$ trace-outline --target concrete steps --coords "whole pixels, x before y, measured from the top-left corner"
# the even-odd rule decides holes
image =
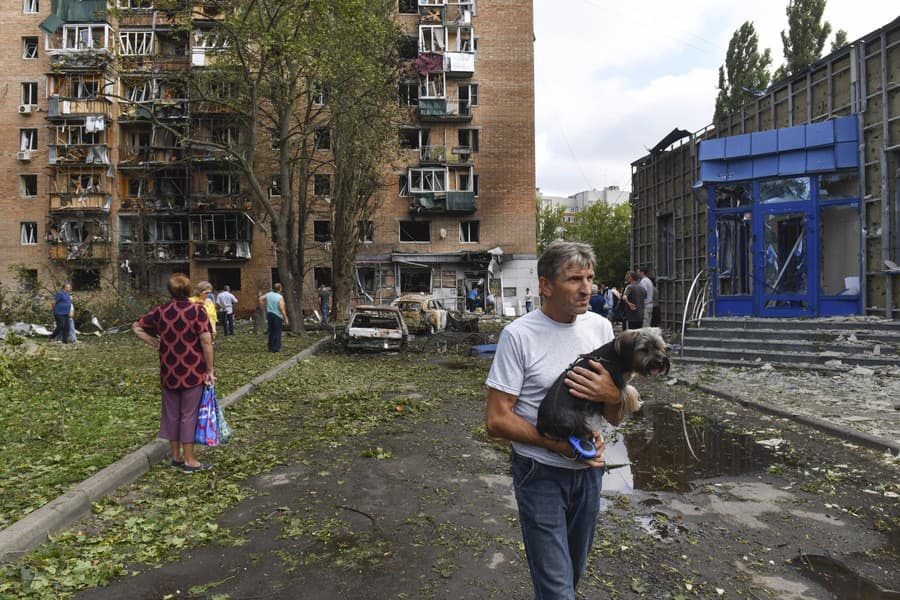
[[[822,370],[844,371],[857,367],[900,372],[900,321],[859,317],[834,319],[776,319],[714,318],[704,319],[700,326],[686,329],[680,360],[697,363],[712,363],[725,366],[759,366],[767,363],[776,366],[805,366]]]

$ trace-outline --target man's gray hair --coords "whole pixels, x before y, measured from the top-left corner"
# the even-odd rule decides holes
[[[593,268],[596,263],[596,259],[592,248],[589,244],[558,239],[550,243],[538,259],[538,276],[553,281],[567,266],[572,265],[582,268],[588,267]]]

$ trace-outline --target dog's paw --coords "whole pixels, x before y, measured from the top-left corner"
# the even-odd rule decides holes
[[[633,413],[639,411],[641,408],[642,402],[638,390],[634,387],[630,385],[626,385],[622,393],[622,400],[625,412],[627,413]]]

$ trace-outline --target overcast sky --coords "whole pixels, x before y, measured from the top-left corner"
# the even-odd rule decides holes
[[[784,62],[780,32],[787,27],[786,0],[646,0],[630,3],[602,0],[534,0],[537,186],[546,194],[566,196],[584,190],[615,185],[630,191],[630,163],[642,156],[676,126],[694,132],[711,123],[717,91],[718,69],[723,63],[731,35],[746,20],[752,21],[760,37],[760,48],[772,48],[773,69]],[[894,20],[900,13],[895,2],[888,0],[828,0],[825,17],[834,30],[845,29],[850,42]],[[828,41],[824,53],[831,49]]]

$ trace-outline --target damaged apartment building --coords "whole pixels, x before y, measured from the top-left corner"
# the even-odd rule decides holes
[[[632,167],[632,258],[636,265],[648,265],[657,282],[664,323],[673,328],[680,326],[691,288],[709,287],[708,315],[780,318],[868,315],[896,319],[900,314],[900,79],[900,22],[899,18],[770,87],[763,95],[747,98],[742,108],[696,134],[676,129]]]
[[[191,100],[184,74],[209,64],[216,47],[214,29],[227,3],[214,0],[186,0],[155,8],[153,0],[23,0],[0,9],[6,26],[0,40],[8,65],[0,126],[9,147],[0,157],[6,168],[0,182],[0,202],[9,217],[0,226],[0,283],[13,288],[27,278],[46,286],[71,278],[76,291],[116,286],[164,294],[167,277],[178,270],[221,287],[229,284],[246,310],[277,279],[276,260],[264,223],[254,219],[245,184],[216,146],[238,140],[241,132],[217,104]],[[398,101],[406,117],[397,134],[406,164],[397,167],[359,247],[353,302],[387,302],[406,292],[433,292],[453,308],[473,284],[487,286],[511,313],[522,309],[525,287],[536,288],[534,199],[533,58],[531,2],[497,1],[398,0],[396,17],[409,37],[401,52],[406,74],[398,84]],[[331,283],[329,217],[313,217],[307,235],[313,261],[304,285],[305,305],[314,306],[314,287]],[[326,174],[316,179],[315,195],[327,200],[330,182]],[[184,145],[183,139],[209,139],[212,145]]]

